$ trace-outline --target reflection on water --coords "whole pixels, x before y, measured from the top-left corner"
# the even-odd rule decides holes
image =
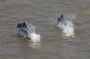
[[[30,48],[32,48],[37,49],[41,47],[41,42],[32,42],[29,38],[19,37],[18,38],[20,39],[18,39],[21,44]],[[22,39],[21,40],[21,38],[22,38]]]
[[[30,46],[31,47],[37,49],[35,48],[40,48],[41,47],[41,43],[40,42],[34,43],[33,42],[29,44]]]

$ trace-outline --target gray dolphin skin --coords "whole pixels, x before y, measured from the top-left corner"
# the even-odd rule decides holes
[[[21,23],[20,22],[17,26],[18,30],[19,30],[19,32],[27,33],[28,28],[25,22]]]

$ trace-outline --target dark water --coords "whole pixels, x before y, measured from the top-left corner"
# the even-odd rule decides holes
[[[90,59],[90,0],[0,0],[0,59]],[[37,32],[41,34],[42,35],[42,39],[41,43],[33,43],[29,41],[28,40],[27,38],[19,37],[18,38],[16,34],[17,32],[16,27],[17,23],[25,21],[29,23],[31,23],[37,27]],[[61,33],[61,29],[60,31],[56,26],[56,21],[58,16],[59,17],[63,12],[65,16],[72,18],[75,24],[75,31],[76,35],[75,38],[64,38]]]

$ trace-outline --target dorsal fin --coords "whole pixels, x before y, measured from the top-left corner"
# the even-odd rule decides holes
[[[61,18],[64,18],[63,14],[62,13]]]
[[[22,26],[27,28],[27,24],[24,22],[23,21]]]
[[[62,13],[61,17],[58,18],[58,22],[63,22],[64,21],[64,17]]]

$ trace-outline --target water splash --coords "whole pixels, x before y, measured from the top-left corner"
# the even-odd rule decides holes
[[[74,26],[73,22],[69,19],[65,20],[67,19],[64,19],[64,17],[62,13],[61,17],[58,18],[58,25],[57,25],[62,31],[64,36],[70,37],[74,37]]]
[[[40,42],[41,36],[40,35],[36,33],[36,27],[31,24],[29,24],[24,22],[22,23],[17,24],[20,26],[17,26],[17,27],[21,33],[24,33],[22,35],[25,37],[29,37],[32,42]]]
[[[64,36],[74,36],[74,24],[70,21],[66,21],[66,24],[68,25],[63,25],[62,29],[63,29]]]
[[[36,27],[31,24],[29,24],[28,26],[27,24],[28,30],[27,29],[28,33],[28,36],[31,40],[33,42],[40,42],[41,36],[40,35],[36,33]]]

